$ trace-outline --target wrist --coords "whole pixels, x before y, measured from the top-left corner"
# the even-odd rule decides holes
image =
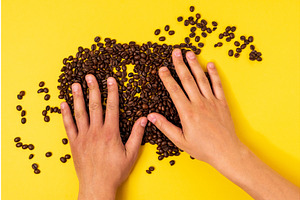
[[[96,185],[98,184],[92,185],[88,185],[84,184],[86,185],[80,185],[79,188],[78,200],[115,200],[116,192],[117,192],[117,188],[111,186],[105,185]]]

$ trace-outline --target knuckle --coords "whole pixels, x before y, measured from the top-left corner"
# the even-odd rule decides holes
[[[90,110],[96,110],[100,109],[100,104],[97,102],[90,102],[89,105]]]
[[[178,85],[176,84],[169,84],[168,91],[171,93],[177,93],[179,90],[180,89]]]
[[[186,74],[182,75],[182,76],[181,80],[185,82],[188,82],[193,81],[193,77],[191,75]]]
[[[110,101],[109,100],[106,106],[106,110],[110,111],[114,111],[118,109],[118,107],[114,102]]]
[[[199,80],[201,84],[208,84],[208,80],[206,76],[205,75],[201,75],[203,76],[200,76]]]

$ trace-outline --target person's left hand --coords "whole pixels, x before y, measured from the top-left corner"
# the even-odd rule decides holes
[[[124,146],[121,140],[119,128],[119,102],[118,87],[115,79],[111,77],[107,80],[108,93],[105,122],[103,120],[103,115],[100,91],[96,78],[92,75],[87,75],[86,79],[89,89],[89,109],[90,119],[85,108],[85,104],[80,84],[76,83],[72,84],[72,92],[74,100],[74,106],[76,125],[74,123],[70,109],[67,103],[63,102],[61,107],[65,128],[69,139],[75,167],[79,181],[79,194],[78,199],[105,199],[107,200],[115,198],[117,188],[126,180],[130,173],[137,158],[139,147],[140,147],[145,127],[147,123],[147,117],[140,117],[135,123],[133,127],[132,132],[127,142]]]

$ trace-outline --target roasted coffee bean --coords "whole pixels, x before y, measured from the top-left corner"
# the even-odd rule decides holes
[[[24,117],[26,115],[26,111],[24,110],[22,110],[21,113],[21,117]]]
[[[161,160],[165,157],[161,155],[160,155],[158,158],[158,160]]]
[[[190,43],[190,38],[188,37],[185,38],[185,43],[188,44]]]
[[[195,38],[195,42],[199,42],[200,40],[200,36],[196,36]]]
[[[222,39],[224,36],[221,32],[219,35],[219,39]]]
[[[66,163],[67,159],[64,157],[60,157],[60,161],[63,163]]]
[[[30,154],[29,157],[29,159],[32,159],[34,156],[34,154]]]
[[[29,150],[33,150],[35,148],[33,144],[29,144],[28,147]]]
[[[53,113],[54,112],[54,108],[52,106],[50,109],[50,113]]]
[[[170,27],[169,25],[166,25],[164,28],[165,31],[169,31]]]
[[[234,56],[236,58],[237,58],[241,55],[239,53],[235,53]]]
[[[36,174],[40,174],[41,171],[39,169],[35,169],[34,172]]]
[[[195,32],[197,28],[195,27],[191,27],[190,32]]]
[[[256,60],[260,62],[261,60],[262,62],[262,58],[261,57],[257,57]]]
[[[22,149],[27,149],[28,147],[28,145],[27,144],[23,144],[22,147]]]
[[[151,174],[151,171],[150,170],[146,170],[146,173]]]
[[[241,36],[240,39],[243,41],[246,39],[245,36]]]
[[[94,40],[96,43],[100,42],[100,39],[102,39],[98,36],[94,38]]]
[[[227,42],[230,42],[231,40],[230,36],[229,38],[228,36],[226,39]]]
[[[255,50],[255,46],[254,45],[250,45],[250,48],[252,51]]]
[[[50,117],[49,116],[45,116],[44,119],[45,122],[49,122],[50,121]]]
[[[162,36],[160,38],[159,36],[159,41],[165,41],[166,39],[166,37]]]
[[[154,171],[156,169],[152,166],[150,166],[149,169],[150,171]]]
[[[194,12],[195,8],[194,6],[190,6],[190,12]]]
[[[207,30],[205,30],[209,33],[213,33],[212,32],[211,28],[207,28]]]
[[[239,45],[240,47],[240,44],[237,40],[236,42],[235,40],[234,45],[238,47]]]
[[[198,42],[198,47],[203,48],[204,47],[204,43],[200,42],[199,44]]]
[[[54,107],[53,110],[53,112],[56,112],[54,113],[58,112],[58,107]]]
[[[22,110],[22,106],[21,105],[17,105],[16,108],[19,112],[20,111]]]
[[[231,29],[230,25],[229,27],[228,25],[225,30],[227,32],[229,32]]]
[[[230,33],[229,35],[231,39],[234,39],[235,38],[235,34],[234,33]]]
[[[44,93],[48,93],[49,91],[49,89],[48,88],[44,88]]]
[[[236,52],[241,53],[242,49],[241,51],[241,48],[236,48]]]
[[[254,40],[253,36],[249,36],[248,39],[249,43],[252,43]]]
[[[32,168],[35,170],[36,169],[38,169],[38,165],[39,164],[36,163],[32,164]]]
[[[39,87],[44,87],[45,83],[46,82],[42,81],[39,83]]]
[[[70,154],[66,154],[65,157],[66,159],[70,159],[71,157],[71,155]]]
[[[235,32],[236,31],[236,27],[234,26],[232,26],[231,29],[232,32]]]
[[[197,13],[196,16],[197,19],[200,19],[201,17],[200,13]]]
[[[247,48],[246,47],[245,43],[244,45],[243,43],[240,48],[243,49]]]
[[[174,35],[175,33],[175,31],[174,30],[170,30],[168,34],[170,35]]]
[[[159,35],[161,31],[159,30],[161,29],[156,29],[154,33],[155,35]]]
[[[18,142],[22,139],[20,137],[16,137],[15,139],[14,137],[14,142]]]
[[[177,18],[178,23],[179,22],[183,21],[183,17],[181,16]]]
[[[47,93],[44,97],[44,100],[48,101],[50,99],[50,95],[48,94]]]
[[[67,138],[63,138],[62,141],[62,142],[64,145],[68,144],[68,139]]]
[[[212,23],[213,26],[218,26],[218,23],[214,21]]]
[[[17,95],[17,99],[22,100],[23,98],[23,96],[19,95]]]
[[[229,50],[228,53],[228,54],[230,57],[234,55],[234,51],[233,50]]]
[[[205,37],[203,38],[207,37],[207,34],[205,32],[203,32],[201,33],[202,37]]]
[[[184,23],[185,26],[188,26],[190,24],[189,20],[185,20]]]
[[[219,47],[223,46],[223,43],[222,42],[218,42],[217,45]]]
[[[52,156],[52,152],[46,152],[45,156],[47,157],[51,157]]]
[[[19,147],[17,148],[22,147],[23,143],[22,145],[22,142],[18,142],[17,144],[16,142],[16,147]]]
[[[169,162],[172,167],[175,163],[175,162],[176,161],[172,160]]]
[[[196,159],[194,157],[190,156],[191,159]]]
[[[37,93],[41,93],[44,92],[44,88],[43,90],[42,88],[38,90]]]
[[[42,113],[43,116],[46,116],[47,115],[47,111],[45,110],[43,110]]]
[[[24,96],[25,96],[25,91],[20,91],[19,95]]]
[[[190,39],[191,38],[195,37],[195,33],[193,32],[189,34]]]
[[[22,118],[21,121],[22,124],[25,124],[27,120],[25,119],[27,118]]]

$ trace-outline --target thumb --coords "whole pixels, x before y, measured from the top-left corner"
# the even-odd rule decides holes
[[[156,113],[152,113],[147,116],[147,117],[150,122],[151,122],[164,134],[177,146],[181,149],[184,141],[184,136],[181,128],[178,127],[174,125],[170,122],[163,116],[160,114]]]
[[[147,123],[147,118],[145,117],[140,117],[135,123],[132,129],[131,135],[125,145],[125,147],[127,154],[128,155],[135,160],[137,155],[138,155],[138,151],[141,145],[142,140],[144,133],[145,127]]]

